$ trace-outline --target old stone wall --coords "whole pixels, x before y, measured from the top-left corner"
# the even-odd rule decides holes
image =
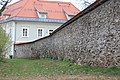
[[[104,67],[119,66],[120,66],[120,0],[109,0],[97,7],[93,10],[86,14],[80,17],[66,26],[60,29],[61,30],[56,30],[53,34],[47,37],[33,42],[28,44],[20,44],[15,46],[16,48],[16,52],[15,57],[38,57],[36,58],[45,57],[52,57],[56,59],[69,59],[81,65],[87,65]]]

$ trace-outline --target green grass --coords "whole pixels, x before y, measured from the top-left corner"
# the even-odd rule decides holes
[[[33,76],[41,75],[46,76],[44,75],[48,76],[63,75],[78,75],[83,74],[98,75],[105,75],[116,76],[120,76],[120,68],[113,67],[111,68],[102,68],[94,67],[86,66],[82,66],[76,65],[72,63],[69,61],[62,61],[47,59],[34,60],[30,59],[12,59],[10,60],[11,59],[7,60],[7,62],[1,65],[0,66],[0,76],[28,76],[32,75]]]

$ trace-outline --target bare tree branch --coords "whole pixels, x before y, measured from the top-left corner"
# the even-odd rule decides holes
[[[82,10],[86,8],[91,4],[97,0],[76,0],[76,3],[81,10]]]
[[[0,15],[1,17],[2,13],[5,9],[5,8],[9,2],[13,1],[11,0],[1,0],[1,5],[3,5],[1,9],[0,10]]]

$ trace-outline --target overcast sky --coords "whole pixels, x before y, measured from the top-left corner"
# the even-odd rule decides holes
[[[66,2],[70,2],[75,5],[75,6],[81,10],[84,9],[85,5],[83,5],[83,0],[48,0],[51,1],[61,1]],[[14,3],[20,0],[12,0],[12,2],[10,4]],[[88,1],[91,3],[92,3],[96,0],[85,0]]]

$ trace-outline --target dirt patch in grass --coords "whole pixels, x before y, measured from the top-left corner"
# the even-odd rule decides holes
[[[62,76],[50,76],[52,77],[46,76],[34,76],[20,77],[10,76],[0,77],[0,80],[120,80],[120,77],[110,76],[100,76],[86,75],[66,75]]]

